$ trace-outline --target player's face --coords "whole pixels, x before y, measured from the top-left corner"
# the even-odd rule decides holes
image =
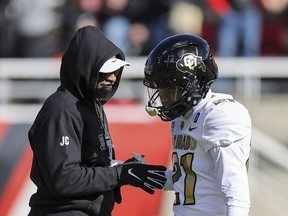
[[[166,88],[160,88],[159,90],[159,94],[161,101],[163,105],[168,105],[174,103],[182,94],[183,90],[181,88],[173,86]]]

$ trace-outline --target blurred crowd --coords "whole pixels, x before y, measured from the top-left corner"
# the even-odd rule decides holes
[[[190,33],[201,36],[208,40],[217,56],[248,56],[271,55],[288,55],[288,0],[0,0],[0,57],[56,57],[61,56],[75,32],[80,28],[86,25],[98,26],[106,35],[112,41],[124,51],[127,56],[140,56],[147,55],[158,42],[170,35],[180,33]]]

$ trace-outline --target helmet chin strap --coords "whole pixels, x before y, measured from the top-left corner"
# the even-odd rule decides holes
[[[208,83],[208,84],[204,86],[202,91],[199,89],[194,90],[192,93],[193,94],[187,94],[187,97],[185,98],[185,102],[192,106],[196,106],[200,101],[202,99],[206,97],[206,95],[210,88],[210,85],[213,83]]]
[[[196,106],[198,104],[202,97],[202,94],[200,94],[200,90],[198,88],[196,91],[195,89],[191,95],[189,94],[188,93],[186,99],[185,97],[185,101],[188,105],[192,106]]]

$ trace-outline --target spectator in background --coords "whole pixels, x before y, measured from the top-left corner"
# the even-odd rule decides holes
[[[28,0],[11,0],[8,6],[10,13],[11,17],[10,23],[15,26],[15,38],[14,51],[12,55],[15,57],[50,57],[59,51],[59,46],[58,42],[61,19],[60,14],[58,9],[63,5],[63,1],[55,0],[44,0],[40,1]]]
[[[10,57],[12,54],[14,38],[14,34],[10,34],[13,32],[14,26],[10,24],[11,19],[10,15],[11,15],[8,5],[9,5],[9,0],[1,0],[0,3],[0,57]]]
[[[162,0],[112,0],[105,0],[102,16],[102,28],[107,37],[112,40],[115,44],[123,49],[126,55],[145,55],[149,53],[154,46],[156,44],[171,33],[168,29],[167,20],[167,13],[170,7],[169,2]]]
[[[280,54],[287,55],[288,55],[288,0],[261,0],[262,5],[266,15],[273,18],[278,23],[276,23],[280,28],[279,42],[280,50]],[[276,36],[277,38],[277,33]]]
[[[287,8],[288,4],[288,0],[261,0],[262,5],[265,10],[266,11],[273,14],[280,14],[284,12]]]
[[[126,55],[129,54],[129,29],[131,25],[131,23],[128,17],[126,16],[125,11],[126,8],[129,0],[104,0],[104,4],[102,12],[102,20],[103,18],[102,29],[103,31],[111,41],[113,41]]]
[[[284,25],[285,25],[283,33],[281,38],[281,42],[282,54],[287,56],[288,54],[288,9],[287,4],[282,14],[283,19],[284,21]],[[288,1],[287,2],[288,4]]]
[[[103,0],[66,0],[64,5],[62,8],[62,33],[61,37],[62,43],[61,41],[62,50],[66,48],[68,44],[68,43],[77,30],[83,27],[88,25],[100,28],[99,14],[102,9],[103,5]]]
[[[253,0],[208,0],[208,2],[211,7],[216,13],[220,17],[218,28],[218,56],[228,57],[229,56],[256,56],[260,55],[261,51],[262,33],[262,28],[263,20],[262,13],[259,7],[257,2]]]
[[[173,0],[171,6],[168,17],[168,23],[171,30],[173,34],[187,33],[192,34],[199,36],[203,35],[202,34],[202,30],[204,19],[203,5],[203,1],[201,0]]]

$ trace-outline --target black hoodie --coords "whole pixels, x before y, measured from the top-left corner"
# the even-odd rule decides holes
[[[30,200],[31,211],[30,215],[62,215],[66,212],[77,215],[98,215],[105,216],[111,214],[115,202],[121,202],[116,170],[110,166],[109,156],[114,155],[114,149],[110,147],[110,154],[105,137],[103,123],[109,134],[105,113],[98,114],[94,104],[93,91],[91,87],[97,80],[99,71],[104,62],[114,56],[124,61],[124,53],[104,36],[102,32],[96,28],[88,26],[77,31],[64,54],[62,60],[60,74],[61,86],[45,102],[37,116],[28,134],[30,143],[34,154],[31,172],[31,178],[37,187],[37,192],[33,194]],[[121,74],[121,72],[114,86],[110,99],[117,89]],[[101,108],[106,101],[97,104]]]

